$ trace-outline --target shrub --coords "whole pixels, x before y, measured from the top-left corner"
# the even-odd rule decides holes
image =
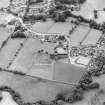
[[[79,101],[83,99],[83,90],[79,89],[75,89],[73,92],[73,96],[75,101]]]
[[[18,71],[11,71],[15,74],[20,75],[27,75],[25,73]]]
[[[42,0],[29,0],[29,3],[30,5],[34,3],[40,3],[44,1]]]
[[[99,83],[95,82],[96,83],[93,83],[89,85],[89,89],[99,89],[100,87]]]
[[[13,39],[16,38],[26,38],[26,36],[23,32],[19,31],[18,32],[14,32],[16,33],[12,34],[11,38]]]
[[[105,103],[104,101],[102,105],[105,105]]]
[[[73,103],[74,102],[74,98],[73,95],[69,94],[67,96],[66,94],[64,101],[69,103]]]
[[[57,94],[55,98],[55,100],[64,100],[65,98],[65,94],[62,92],[61,92]]]
[[[77,0],[55,0],[56,3],[67,4],[76,4],[77,2]],[[81,5],[82,4],[87,0],[80,0],[78,1]]]
[[[14,101],[19,105],[23,105],[22,99],[19,93],[16,92],[11,88],[7,86],[1,86],[0,89],[0,91],[6,91],[10,93]]]

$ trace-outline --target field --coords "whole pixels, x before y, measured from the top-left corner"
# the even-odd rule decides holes
[[[81,25],[77,27],[73,33],[73,34],[70,35],[71,37],[70,36],[71,40],[71,44],[74,46],[78,46],[80,43],[84,38],[89,30],[89,27],[82,25],[84,26]]]
[[[70,18],[66,20],[68,21],[64,23],[58,22],[60,23],[56,23],[50,19],[49,19],[45,22],[37,22],[32,26],[32,30],[35,31],[45,33],[43,32],[52,33],[60,33],[66,35],[68,35],[70,29],[72,29],[72,26],[75,26],[69,22],[72,20],[76,20],[72,18]]]
[[[7,7],[9,4],[9,0],[0,0],[0,8],[3,7]]]
[[[64,35],[68,35],[69,34],[69,30],[73,28],[72,27],[73,25],[71,23],[67,22],[63,23],[55,23],[52,28],[49,29],[48,33],[60,33]]]
[[[93,19],[94,18],[94,14],[93,13],[94,9],[99,10],[103,10],[101,9],[105,8],[105,1],[103,0],[86,0],[86,2],[81,6],[81,10],[79,11],[74,11],[75,14],[80,15],[84,17],[89,19]],[[101,12],[103,11],[99,12],[98,13],[98,17],[100,18],[96,19],[96,21],[100,23],[104,22],[105,16],[105,12]]]
[[[19,92],[22,97],[23,101],[26,102],[34,102],[38,100],[47,100],[45,101],[53,100],[55,96],[58,92],[65,91],[69,91],[69,92],[75,87],[68,85],[61,84],[59,83],[55,83],[44,80],[38,79],[39,78],[34,78],[26,76],[25,77],[17,75],[12,74],[4,71],[0,71],[0,86],[5,86],[3,85],[9,86],[15,90],[17,92]],[[69,104],[65,103],[64,105],[91,105],[91,102],[94,96],[94,95],[98,93],[98,90],[93,90],[95,91],[89,91],[84,93],[84,98],[85,96],[84,100],[73,104]],[[100,83],[100,90],[103,89],[104,91],[105,92],[105,88],[104,90],[105,85],[104,82],[105,76],[101,76],[100,78],[94,78],[94,82],[96,82],[96,81]],[[99,96],[99,101],[103,102],[105,98],[104,99],[105,94],[104,93]],[[102,105],[101,103],[100,105]],[[0,104],[1,105],[1,102]]]
[[[4,40],[5,41],[8,37],[9,35],[10,37],[10,33],[8,33],[7,29],[3,28],[0,28],[0,48]]]
[[[14,65],[11,65],[10,69],[19,69],[23,71],[25,71],[29,70],[33,63],[33,61],[36,62],[34,61],[35,57],[35,53],[39,50],[43,49],[44,51],[48,51],[49,53],[53,53],[53,50],[56,45],[56,43],[54,44],[55,43],[50,44],[52,43],[45,43],[41,44],[39,40],[33,39],[28,39],[22,50],[21,50],[19,55],[17,57],[13,64]]]
[[[45,22],[36,22],[32,27],[33,32],[34,31],[40,32],[44,33],[42,32],[46,32],[51,28],[52,28],[55,23],[53,21],[49,20]]]
[[[9,63],[12,59],[14,56],[14,55],[19,47],[21,45],[19,44],[23,42],[23,40],[15,40],[9,39],[9,41],[8,41],[6,46],[3,47],[0,53],[0,60],[1,58],[0,63],[0,67],[6,68],[7,67]]]
[[[37,64],[39,58],[35,57],[36,56],[35,54],[38,50],[43,49],[48,52],[51,53],[53,52],[53,49],[55,45],[53,44],[44,43],[43,46],[38,40],[32,39],[28,39],[28,40],[21,51],[20,52],[16,59],[15,59],[13,63],[10,67],[9,69],[12,70],[16,70],[21,71],[33,76],[37,76],[48,79],[52,79],[53,78],[55,80],[59,80],[63,81],[62,79],[63,77],[64,81],[69,82],[77,82],[78,78],[80,78],[83,72],[84,72],[82,67],[81,69],[82,69],[81,71],[79,67],[76,67],[75,68],[75,65],[73,70],[73,65],[62,63],[57,62],[54,64],[54,68],[52,65],[49,65],[45,66],[47,65],[42,66]],[[76,76],[77,78],[72,78],[72,74],[70,77],[70,73],[71,74],[73,73],[74,75],[78,74],[78,76]],[[60,71],[62,75],[59,75]],[[45,59],[47,59],[46,57]],[[65,71],[66,69],[66,73]],[[75,69],[76,68],[76,71]]]
[[[47,81],[36,78],[33,78],[25,76],[20,76],[5,72],[0,72],[0,81],[3,81],[1,82],[0,82],[0,86],[5,86],[3,85],[9,86],[15,90],[16,91],[20,93],[24,102],[34,102],[38,100],[44,100],[48,101],[49,100],[53,100],[56,94],[61,91],[65,90],[72,91],[70,90],[74,87],[73,86],[61,84]]]
[[[84,45],[91,44],[96,44],[101,35],[102,35],[101,32],[100,32],[96,30],[91,30],[87,37],[85,39],[82,44]]]

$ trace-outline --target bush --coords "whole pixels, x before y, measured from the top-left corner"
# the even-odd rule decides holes
[[[79,89],[76,89],[72,92],[74,93],[73,98],[74,96],[75,101],[79,101],[83,99],[83,90]]]
[[[40,3],[44,1],[42,0],[29,0],[29,4],[38,3]]]
[[[26,74],[19,71],[11,71],[15,74],[20,75],[26,75]]]
[[[77,2],[77,0],[55,0],[56,3],[67,4],[76,4]],[[82,4],[87,0],[80,0],[78,1],[81,5]]]
[[[52,19],[56,22],[65,22],[66,20],[66,18],[64,14],[62,13],[54,13],[52,17]]]
[[[19,105],[23,105],[22,99],[19,93],[16,92],[11,88],[7,86],[1,86],[0,89],[0,91],[6,91],[10,93],[14,101]]]
[[[73,95],[69,94],[67,96],[66,94],[64,101],[69,103],[73,103],[74,102],[74,98]]]
[[[57,94],[55,98],[55,100],[63,100],[63,102],[65,98],[65,94],[61,92]]]
[[[75,101],[79,101],[83,99],[83,91],[79,89],[74,89],[73,91],[67,92],[62,92],[58,94],[57,95],[55,99],[57,100],[55,101],[61,100],[65,102],[72,103],[77,102]]]
[[[26,36],[23,32],[19,31],[17,32],[15,32],[11,37],[12,39],[17,38],[26,38]]]
[[[1,46],[2,49],[7,43],[7,40],[3,41],[3,42]]]
[[[88,88],[91,89],[99,89],[100,87],[99,83],[95,82],[95,83],[90,84]]]

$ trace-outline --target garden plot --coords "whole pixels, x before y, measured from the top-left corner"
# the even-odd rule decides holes
[[[37,61],[35,59],[35,54],[37,51],[43,49],[46,53],[46,51],[50,53],[53,53],[54,50],[53,50],[56,45],[56,42],[55,44],[53,43],[40,43],[40,41],[36,39],[28,39],[25,45],[18,56],[13,63],[10,68],[11,69],[13,70],[18,69],[24,72],[28,72],[26,71],[29,70],[33,64],[33,61]]]
[[[96,30],[92,29],[85,40],[84,40],[82,44],[84,45],[89,44],[96,44],[101,35],[102,35],[101,32]]]
[[[89,30],[89,27],[83,26],[85,25],[81,25],[77,27],[73,33],[72,32],[70,39],[71,37],[71,42],[73,46],[75,46],[79,45],[81,41],[85,38]]]
[[[20,46],[20,42],[21,43],[24,41],[20,39],[14,40],[10,39],[7,43],[3,48],[0,53],[0,60],[1,58],[0,63],[0,67],[6,68],[7,67],[9,63],[12,59],[14,56],[14,55],[19,47]]]
[[[34,31],[40,32],[44,33],[42,32],[47,32],[51,27],[52,29],[52,27],[55,23],[53,21],[49,20],[45,22],[36,22],[32,27],[33,32]]]
[[[58,92],[65,90],[71,91],[73,87],[72,85],[68,85],[64,84],[56,83],[44,80],[37,78],[32,78],[27,76],[23,76],[15,75],[11,73],[8,73],[4,71],[1,71],[0,74],[0,86],[9,86],[15,90],[17,92],[19,92],[22,97],[23,101],[26,102],[34,102],[40,100],[44,100],[48,101],[49,100],[53,100]]]

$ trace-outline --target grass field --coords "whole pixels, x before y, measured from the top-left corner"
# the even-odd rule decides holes
[[[82,44],[84,45],[91,44],[96,44],[101,35],[102,35],[101,32],[96,30],[92,29],[88,35],[87,38],[86,37]]]
[[[14,56],[14,55],[19,47],[21,45],[19,44],[23,42],[23,40],[18,39],[20,40],[16,39],[18,40],[14,40],[10,39],[7,43],[7,45],[3,47],[2,51],[0,53],[0,60],[1,58],[0,63],[0,67],[6,68],[7,66]]]
[[[94,18],[94,14],[93,13],[94,9],[99,10],[103,10],[101,9],[105,8],[105,1],[103,0],[86,0],[86,2],[81,6],[81,10],[79,11],[74,11],[75,14],[80,15],[86,18],[88,18],[91,19],[89,18],[93,19]],[[103,12],[98,12],[98,14],[99,18],[97,19],[95,20],[100,23],[104,22],[105,18],[105,13]]]
[[[5,7],[7,7],[9,4],[9,0],[0,0],[0,8]]]
[[[28,102],[34,102],[38,100],[44,100],[48,101],[49,100],[53,100],[56,94],[61,91],[66,90],[72,91],[70,90],[74,87],[73,86],[55,83],[43,80],[41,80],[37,78],[33,78],[25,76],[26,77],[11,74],[11,73],[4,72],[0,72],[0,86],[5,86],[3,85],[9,86],[15,90],[16,91],[20,93],[23,99],[23,101]]]
[[[89,27],[82,25],[84,26],[81,25],[77,27],[73,33],[73,34],[70,35],[71,37],[70,36],[71,40],[72,45],[77,46],[78,46],[87,33],[89,29]]]
[[[40,32],[44,33],[42,32],[53,33],[60,33],[66,35],[68,35],[70,29],[72,29],[73,24],[70,23],[71,20],[76,20],[72,18],[68,18],[67,20],[68,21],[64,23],[58,22],[60,23],[56,23],[50,19],[49,19],[45,22],[37,22],[32,26],[32,30],[35,31]]]
[[[33,32],[34,31],[40,32],[44,33],[42,32],[46,32],[51,28],[52,28],[55,23],[53,21],[49,20],[45,22],[36,22],[32,27]]]
[[[29,70],[33,63],[33,61],[35,62],[36,60],[35,61],[34,60],[35,58],[35,53],[39,50],[43,49],[44,51],[48,51],[49,53],[53,53],[54,50],[53,50],[56,45],[56,42],[55,44],[53,43],[45,43],[41,44],[39,40],[33,39],[28,39],[25,45],[22,50],[21,50],[19,55],[18,55],[16,59],[11,66],[10,69],[19,69],[25,72],[25,71]]]
[[[63,23],[55,23],[52,28],[49,29],[48,33],[60,33],[64,35],[68,35],[69,34],[69,30],[73,28],[72,27],[73,25],[71,23],[67,22]]]
[[[10,35],[7,30],[8,29],[2,28],[0,28],[0,48],[3,42],[4,41],[9,37],[7,36],[11,36]]]
[[[77,84],[81,77],[85,71],[85,68],[84,68],[70,64],[60,62],[56,62],[54,66],[53,79],[58,81],[62,81],[68,83],[73,83]]]

